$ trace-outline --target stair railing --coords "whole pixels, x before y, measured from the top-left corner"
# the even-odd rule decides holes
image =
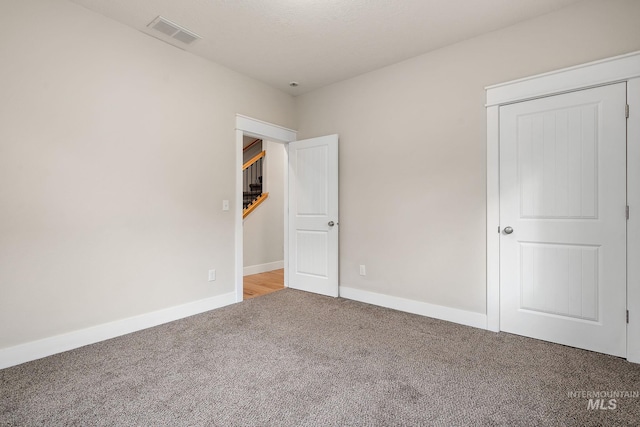
[[[247,151],[248,150],[256,144],[263,141],[260,139],[256,139],[253,141],[245,147],[243,148],[243,152]]]
[[[268,197],[268,193],[263,193],[263,163],[266,152],[262,151],[244,164],[242,170],[243,168],[243,219]]]

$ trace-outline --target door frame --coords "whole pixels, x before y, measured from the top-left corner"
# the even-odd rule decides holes
[[[243,228],[242,192],[243,136],[248,136],[285,144],[285,158],[288,158],[288,143],[297,140],[297,131],[242,115],[236,113],[236,139],[235,143],[236,149],[235,176],[235,204],[234,208],[235,224],[235,267],[234,271],[235,293],[236,302],[241,302],[243,298]],[[288,286],[288,237],[288,206],[289,202],[288,187],[288,160],[285,164],[284,179],[285,186],[284,201],[284,252],[285,286]]]
[[[627,101],[630,113],[627,122],[627,203],[630,208],[630,216],[627,222],[627,309],[629,313],[629,321],[627,325],[627,360],[640,364],[640,264],[628,261],[640,259],[640,51],[588,63],[517,80],[486,87],[487,141],[487,174],[486,251],[487,329],[496,332],[500,331],[500,243],[499,234],[500,218],[499,214],[500,200],[499,171],[500,166],[499,147],[499,108],[503,105],[620,82],[627,82]]]

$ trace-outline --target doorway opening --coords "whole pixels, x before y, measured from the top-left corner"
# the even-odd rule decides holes
[[[266,140],[243,136],[243,192],[243,299],[245,300],[284,289],[284,207],[285,189],[284,172],[286,165],[284,144]]]
[[[338,274],[339,270],[338,245],[339,241],[338,199],[338,134],[329,135],[297,141],[295,131],[246,117],[237,114],[236,119],[236,192],[235,215],[235,297],[237,302],[243,301],[244,253],[244,239],[242,197],[242,150],[244,137],[248,136],[284,145],[283,167],[279,170],[283,173],[283,219],[275,221],[283,225],[283,250],[284,286],[335,297],[339,296]]]
[[[288,218],[284,213],[288,210],[287,167],[288,143],[297,139],[295,131],[237,114],[236,119],[236,163],[235,244],[235,285],[236,303],[245,300],[244,283],[247,276],[247,291],[262,295],[268,290],[276,286],[283,288],[287,286]],[[255,140],[260,140],[263,147],[276,154],[270,158],[268,152],[265,158],[260,181],[263,191],[270,192],[270,207],[273,215],[254,216],[247,224],[245,230],[243,173],[245,140],[250,144]],[[268,235],[276,236],[275,232],[281,240],[280,249],[283,257],[274,262],[254,261],[259,258],[248,259],[247,267],[254,267],[245,269],[245,255],[248,257],[256,255],[245,250],[245,231],[250,232],[254,229],[260,229]],[[268,206],[264,204],[256,208],[252,215],[264,214],[267,209],[260,209]],[[258,289],[254,286],[256,281],[261,285]],[[263,228],[260,223],[267,224]]]

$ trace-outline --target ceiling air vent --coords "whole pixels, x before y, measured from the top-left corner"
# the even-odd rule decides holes
[[[198,35],[177,24],[162,17],[163,16],[159,16],[147,26],[166,35],[184,44],[190,44],[197,40],[203,38]]]

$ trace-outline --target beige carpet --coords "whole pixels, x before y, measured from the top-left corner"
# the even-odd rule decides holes
[[[640,397],[618,397],[614,409],[588,409],[589,399],[584,396],[572,397],[571,392],[640,391],[640,366],[612,357],[503,333],[499,334],[341,299],[324,297],[291,290],[283,290],[260,298],[0,371],[0,426],[252,426],[539,426],[544,425],[595,426],[640,425]]]

